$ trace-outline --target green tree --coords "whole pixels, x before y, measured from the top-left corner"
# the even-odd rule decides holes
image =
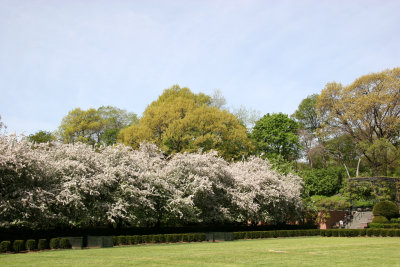
[[[323,138],[328,139],[332,136],[338,136],[344,134],[348,134],[353,140],[362,155],[373,169],[374,175],[377,175],[382,172],[379,167],[380,156],[375,153],[368,153],[368,147],[373,146],[376,140],[384,138],[397,148],[399,146],[400,128],[400,67],[378,73],[374,73],[362,76],[346,87],[338,83],[328,83],[317,98],[316,106],[318,114],[325,119],[318,134]]]
[[[317,94],[313,94],[302,100],[303,101],[299,104],[298,108],[291,117],[295,119],[299,124],[300,127],[314,134],[319,127],[320,129],[321,121],[321,120],[317,113],[316,106],[316,100],[318,95]]]
[[[58,130],[59,138],[65,143],[73,143],[78,141],[94,145],[102,143],[108,145],[115,144],[119,131],[123,128],[133,124],[137,123],[138,119],[136,114],[126,112],[125,110],[110,106],[103,106],[97,109],[92,109],[84,110],[77,108],[71,111],[63,118]]]
[[[175,85],[170,88],[165,90],[159,98],[148,106],[138,124],[121,130],[119,137],[119,141],[137,148],[141,142],[150,142],[155,144],[164,150],[167,154],[171,154],[179,152],[194,152],[201,148],[205,151],[213,149],[219,152],[219,155],[229,160],[233,158],[237,159],[247,155],[251,149],[252,145],[248,139],[245,127],[241,125],[238,119],[226,110],[221,110],[213,104],[211,97],[201,93],[195,94],[187,87],[182,88],[177,85]]]
[[[285,114],[280,113],[276,114],[267,114],[257,121],[251,135],[257,149],[258,153],[265,153],[267,157],[273,157],[280,154],[285,160],[292,160],[298,157],[300,149],[299,136],[296,134],[299,127],[297,122],[290,118]]]
[[[54,141],[57,139],[55,135],[53,133],[46,131],[41,130],[33,134],[32,134],[28,136],[28,140],[33,143],[46,143]]]

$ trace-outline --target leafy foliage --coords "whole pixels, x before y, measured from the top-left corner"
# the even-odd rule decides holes
[[[330,196],[332,197],[320,196],[316,195],[311,197],[311,199],[314,203],[318,210],[323,210],[327,211],[332,210],[344,210],[348,209],[351,205],[346,198],[345,198],[341,196]]]
[[[172,154],[182,152],[195,152],[200,149],[204,151],[208,151],[212,149],[218,151],[219,155],[228,160],[241,158],[248,155],[252,147],[251,143],[248,139],[246,129],[234,115],[225,110],[221,110],[213,105],[210,97],[201,93],[197,94],[192,93],[189,88],[181,88],[176,85],[168,89],[167,88],[161,96],[147,107],[138,125],[134,125],[122,130],[119,136],[119,141],[134,148],[138,148],[141,142],[147,142],[155,144],[168,154]]]
[[[400,68],[395,68],[390,70],[386,70],[380,73],[374,73],[362,76],[349,85],[345,87],[337,83],[328,83],[317,99],[317,110],[320,117],[324,119],[320,132],[321,136],[327,137],[348,134],[351,138],[367,161],[374,170],[374,175],[382,174],[386,176],[388,161],[376,153],[370,153],[371,147],[378,146],[377,140],[384,139],[394,146],[398,145],[400,118],[400,104],[399,100],[400,92]],[[384,145],[380,142],[379,146]]]
[[[374,216],[383,216],[390,220],[391,218],[395,218],[399,217],[399,210],[397,206],[394,202],[388,201],[383,201],[379,202],[374,206],[373,211]]]
[[[32,134],[28,136],[28,140],[33,143],[45,143],[52,142],[56,140],[56,136],[54,136],[51,132],[43,131],[41,130],[34,134]]]
[[[283,156],[287,160],[295,159],[298,157],[300,148],[299,141],[299,136],[297,135],[298,125],[294,120],[289,118],[286,114],[281,113],[272,115],[268,113],[259,120],[257,121],[251,134],[252,138],[255,142],[256,148],[259,153],[265,153],[269,157],[273,157],[279,155]]]
[[[306,170],[300,171],[298,175],[303,178],[304,182],[304,186],[306,191],[310,196],[315,195],[319,195],[330,196],[338,194],[343,185],[343,181],[346,176],[344,169],[341,167],[330,167],[326,169],[316,169]]]
[[[388,223],[389,221],[385,216],[381,216],[377,215],[379,216],[374,216],[373,221],[372,219],[372,223]]]

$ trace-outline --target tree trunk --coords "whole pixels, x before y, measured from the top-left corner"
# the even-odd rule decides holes
[[[349,179],[351,178],[349,171],[345,163],[343,163],[344,166]]]
[[[361,156],[358,161],[356,173],[356,177],[359,177],[359,171],[361,160]]]

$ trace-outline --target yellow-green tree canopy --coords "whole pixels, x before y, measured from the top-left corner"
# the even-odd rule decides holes
[[[180,152],[194,152],[201,148],[205,151],[213,149],[219,152],[221,156],[228,160],[240,158],[247,155],[251,149],[252,145],[247,136],[246,129],[235,116],[227,111],[219,109],[211,105],[212,103],[211,97],[202,93],[196,94],[192,92],[186,87],[182,88],[177,85],[175,85],[170,88],[165,90],[161,96],[147,107],[142,117],[137,125],[133,125],[121,131],[119,135],[119,141],[125,144],[137,148],[141,142],[150,142],[155,144],[169,154]]]
[[[320,134],[326,137],[337,136],[341,134],[348,134],[361,151],[362,154],[374,168],[377,175],[380,159],[376,153],[371,153],[371,146],[377,147],[377,140],[386,140],[395,146],[399,146],[400,130],[400,68],[394,68],[378,73],[374,73],[362,76],[346,87],[338,83],[328,83],[317,98],[316,108],[319,115],[323,120],[322,127]]]
[[[72,110],[63,118],[58,130],[58,134],[61,140],[65,143],[72,143],[80,141],[81,142],[92,144],[92,145],[102,143],[109,145],[116,143],[118,132],[123,128],[133,124],[137,123],[138,119],[136,114],[128,112],[125,110],[110,106],[103,106],[97,109],[92,108],[85,110],[78,108]]]

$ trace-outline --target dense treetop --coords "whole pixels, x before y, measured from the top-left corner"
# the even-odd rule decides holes
[[[194,152],[200,149],[207,151],[213,149],[226,159],[238,159],[243,156],[247,156],[253,147],[247,136],[246,128],[240,122],[237,117],[226,110],[221,110],[217,106],[213,105],[212,98],[201,93],[197,94],[192,93],[187,87],[181,88],[176,85],[168,89],[166,89],[162,95],[148,106],[138,124],[134,125],[122,130],[119,136],[119,141],[125,144],[137,148],[142,141],[151,142],[162,148],[167,154],[171,154],[179,152]]]

